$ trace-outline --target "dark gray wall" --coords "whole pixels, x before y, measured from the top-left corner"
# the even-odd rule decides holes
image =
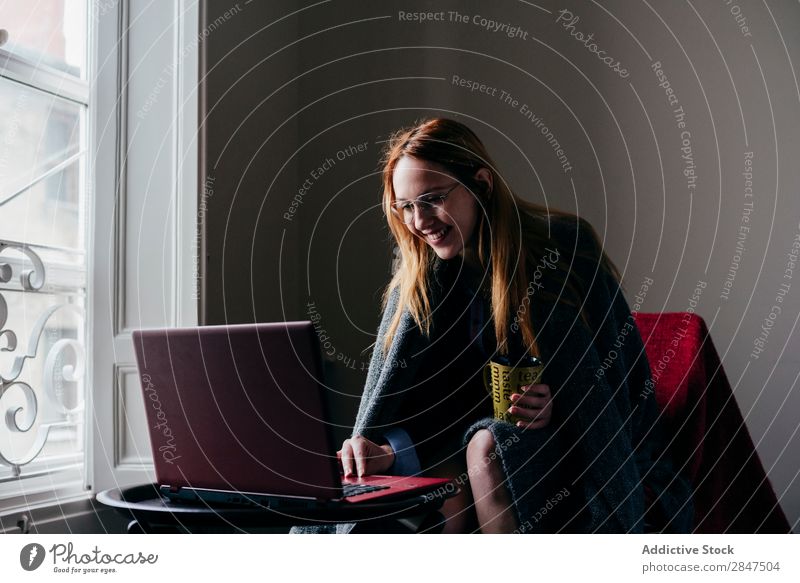
[[[445,20],[422,23],[401,20],[400,12],[430,11],[426,2],[327,2],[305,9],[298,2],[250,3],[207,38],[204,135],[207,166],[201,175],[215,178],[205,217],[204,319],[206,323],[307,319],[311,301],[329,342],[331,391],[339,437],[344,437],[354,414],[378,320],[380,292],[389,279],[389,236],[380,213],[379,151],[391,130],[425,116],[448,115],[469,123],[485,141],[509,183],[524,198],[581,214],[594,224],[623,274],[629,300],[645,278],[653,278],[642,312],[693,310],[693,291],[701,285],[696,311],[706,320],[758,450],[791,522],[800,518],[797,369],[800,344],[796,333],[800,284],[786,277],[793,242],[800,233],[800,139],[800,94],[794,64],[800,63],[800,6],[795,2],[602,2],[438,2]],[[520,30],[513,37],[482,27],[480,16]],[[454,75],[497,89],[473,92],[454,83]],[[290,221],[283,217],[304,181],[309,186]],[[209,15],[219,15],[234,4],[225,0],[209,0]],[[553,132],[550,139],[525,114],[523,104]],[[589,48],[613,57],[619,72],[603,63]],[[338,159],[336,153],[363,142],[365,150]],[[316,179],[311,174],[329,159],[335,162]],[[746,158],[752,162],[752,186],[745,183]],[[574,38],[593,33],[594,48]],[[558,159],[551,140],[558,140],[566,158]],[[569,10],[579,20],[558,17],[561,10]],[[466,16],[467,22],[455,22],[450,10]],[[782,282],[791,286],[779,303]],[[504,91],[517,103],[501,99]],[[756,343],[766,338],[762,353]]]

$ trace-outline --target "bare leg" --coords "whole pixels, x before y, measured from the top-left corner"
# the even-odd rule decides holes
[[[512,505],[511,497],[505,485],[505,476],[498,458],[494,454],[496,445],[492,433],[486,429],[481,429],[474,434],[467,447],[467,465],[469,469],[471,491],[474,500],[477,519],[482,533],[511,533],[519,527]]]
[[[467,470],[464,460],[463,450],[451,458],[433,468],[425,473],[426,476],[460,479],[460,492],[455,496],[445,500],[440,511],[444,516],[446,521],[442,534],[467,533],[475,531],[478,527],[472,496],[472,492],[467,477]]]

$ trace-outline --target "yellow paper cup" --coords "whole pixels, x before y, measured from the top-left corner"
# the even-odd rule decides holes
[[[522,393],[521,387],[541,382],[541,377],[544,366],[540,360],[534,357],[530,357],[523,360],[520,365],[515,367],[492,360],[484,368],[484,383],[487,390],[492,396],[494,418],[515,424],[519,419],[515,416],[508,413],[508,409],[512,404],[510,398],[513,393]]]

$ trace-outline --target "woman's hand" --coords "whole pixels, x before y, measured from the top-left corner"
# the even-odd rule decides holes
[[[394,452],[389,444],[380,446],[360,435],[344,440],[341,450],[336,453],[341,460],[345,478],[353,475],[355,469],[359,478],[365,475],[379,474],[383,473],[394,464]]]
[[[515,425],[524,429],[536,429],[545,427],[550,423],[552,412],[552,398],[549,386],[545,384],[534,384],[521,387],[522,393],[513,393],[510,397],[512,404],[508,411],[520,419]]]

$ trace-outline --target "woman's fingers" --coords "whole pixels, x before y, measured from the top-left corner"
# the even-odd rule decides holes
[[[345,439],[342,445],[341,454],[341,459],[344,477],[352,476],[354,465],[353,454],[353,450],[350,439]]]
[[[357,474],[360,478],[364,473],[364,439],[360,436],[356,436],[352,438],[346,439],[343,443],[341,453],[342,464],[345,478]]]
[[[518,418],[516,426],[526,429],[536,429],[547,426],[550,422],[552,407],[552,399],[548,385],[540,384],[529,385],[523,388],[523,393],[511,395],[512,406],[508,409],[510,413]]]
[[[376,444],[361,435],[357,435],[344,441],[341,450],[336,454],[341,458],[344,475],[348,477],[355,474],[359,477],[380,473],[390,467],[394,460],[394,453],[389,445],[381,446]]]
[[[356,471],[359,478],[366,474],[366,458],[370,455],[367,446],[368,442],[360,436],[356,436],[350,440],[352,448]]]
[[[511,399],[512,403],[514,406],[540,409],[547,405],[550,401],[550,399],[543,397],[539,397],[520,395],[515,399]]]
[[[509,397],[513,404],[520,407],[537,408],[542,408],[551,402],[551,396],[549,386],[544,384],[534,384],[522,388],[523,393],[514,393]]]
[[[523,395],[535,396],[539,396],[549,398],[550,396],[550,390],[549,385],[545,384],[531,384],[533,385],[522,386],[521,389]]]
[[[383,450],[361,435],[357,435],[344,441],[342,446],[341,457],[345,477],[355,474],[359,477],[366,475],[372,471],[370,466],[374,465],[373,460],[378,454],[384,454]]]

